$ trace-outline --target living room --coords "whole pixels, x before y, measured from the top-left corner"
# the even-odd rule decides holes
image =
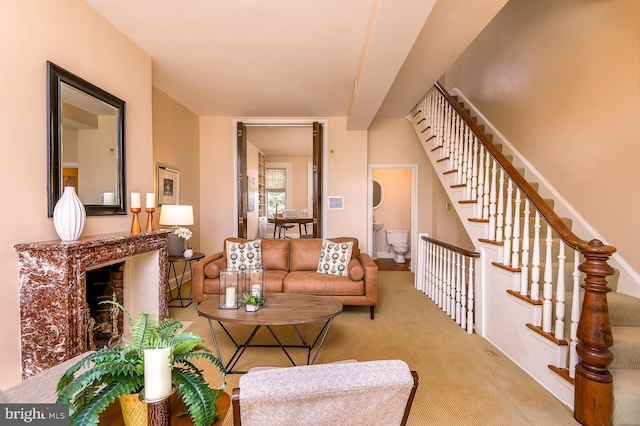
[[[225,237],[235,234],[236,216],[233,185],[234,121],[245,117],[199,116],[155,86],[154,59],[83,1],[67,0],[56,2],[35,1],[5,2],[0,6],[2,43],[7,65],[2,70],[6,84],[2,118],[6,151],[2,168],[6,183],[20,174],[20,183],[7,186],[6,198],[16,204],[29,206],[21,212],[3,212],[6,244],[0,252],[0,272],[6,293],[0,306],[2,325],[0,336],[6,344],[0,360],[5,367],[0,383],[2,389],[20,381],[19,285],[14,244],[57,239],[51,218],[47,218],[46,163],[46,60],[52,61],[126,101],[127,160],[126,171],[127,192],[155,192],[156,163],[167,163],[181,170],[181,203],[193,205],[196,218],[192,245],[204,253],[218,252]],[[640,230],[633,218],[638,209],[637,163],[640,157],[637,146],[638,38],[638,24],[625,26],[631,29],[633,42],[619,43],[612,35],[618,49],[606,58],[620,66],[606,66],[581,56],[578,64],[565,65],[573,72],[560,73],[555,67],[548,72],[565,78],[545,91],[546,95],[562,89],[577,68],[590,73],[586,84],[563,96],[562,104],[570,103],[567,97],[589,107],[587,117],[607,123],[572,135],[576,127],[582,128],[582,118],[565,117],[566,126],[556,120],[551,127],[564,130],[560,137],[568,143],[557,149],[583,155],[563,173],[553,170],[558,154],[533,153],[537,167],[545,163],[553,181],[608,240],[638,271]],[[444,209],[448,201],[407,119],[375,119],[366,130],[348,130],[348,117],[308,117],[325,121],[329,149],[336,153],[327,164],[327,195],[343,196],[348,209],[326,212],[326,236],[354,236],[367,248],[371,241],[367,190],[370,164],[418,164],[420,196],[416,229],[455,244],[466,238],[455,214]],[[93,217],[87,220],[83,236],[127,231],[132,223],[130,215]],[[595,192],[607,198],[595,207],[590,196],[581,196],[586,183],[566,176],[580,176],[586,168],[602,169]],[[637,4],[620,0],[610,11],[610,22],[625,22],[623,15],[637,16]],[[465,65],[477,59],[466,57],[448,76],[453,85],[468,77]],[[505,119],[507,132],[518,135],[522,116]],[[618,205],[619,220],[614,221],[605,213],[610,205]],[[603,82],[615,86],[604,93],[589,89]],[[612,24],[598,23],[598,33],[615,32]],[[538,113],[548,101],[537,99],[529,110]],[[621,106],[613,115],[602,104]],[[528,132],[537,127],[530,121],[525,121]],[[620,182],[632,183],[631,194]],[[579,8],[573,1],[567,12]],[[590,20],[578,20],[581,29]],[[627,229],[618,223],[636,224]],[[534,43],[527,38],[520,47]],[[547,4],[559,17],[564,15]]]

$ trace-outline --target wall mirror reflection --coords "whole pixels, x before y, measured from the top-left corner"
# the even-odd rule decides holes
[[[54,208],[65,187],[72,186],[85,206],[87,215],[102,215],[125,214],[124,127],[125,102],[75,75],[48,61],[49,110],[48,125],[48,215],[52,218]]]
[[[373,179],[372,184],[372,207],[373,209],[377,209],[382,203],[384,199],[384,193],[382,185],[377,181]]]

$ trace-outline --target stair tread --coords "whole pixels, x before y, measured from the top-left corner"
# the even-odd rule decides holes
[[[610,368],[609,370],[614,377],[613,386],[614,394],[623,392],[628,393],[636,393],[640,394],[640,369],[622,369]]]

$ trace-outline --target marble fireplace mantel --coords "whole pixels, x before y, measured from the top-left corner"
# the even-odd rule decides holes
[[[19,281],[22,372],[23,380],[86,351],[87,347],[85,315],[86,305],[86,271],[100,266],[118,262],[125,262],[124,304],[134,318],[139,311],[154,313],[161,320],[168,316],[167,290],[168,270],[168,236],[170,229],[137,234],[117,233],[83,237],[75,242],[63,242],[58,240],[18,244],[13,247],[19,254]]]

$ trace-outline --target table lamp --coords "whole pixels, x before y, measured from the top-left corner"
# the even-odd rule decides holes
[[[176,228],[183,226],[194,225],[193,207],[190,205],[162,205],[160,215],[159,224],[170,226]],[[169,256],[181,256],[184,249],[184,241],[173,232],[169,234],[168,249]]]

